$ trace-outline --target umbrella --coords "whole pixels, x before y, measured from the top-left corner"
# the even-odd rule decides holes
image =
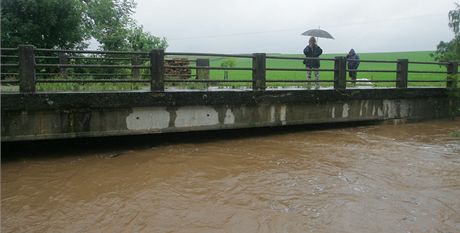
[[[329,33],[328,32],[321,29],[313,29],[306,31],[300,35],[316,37],[321,38],[334,39],[334,37]]]

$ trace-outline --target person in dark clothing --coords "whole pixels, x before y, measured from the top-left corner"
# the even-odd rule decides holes
[[[358,69],[360,62],[360,58],[358,54],[353,50],[355,49],[351,49],[346,57],[349,70],[354,70]],[[349,74],[350,77],[353,82],[351,83],[354,85],[356,85],[357,73],[357,71],[349,71]]]
[[[318,58],[322,53],[323,52],[321,48],[317,45],[315,37],[311,37],[309,40],[309,45],[305,47],[304,51],[303,51],[306,57],[306,59],[304,59],[304,63],[308,69],[307,74],[307,80],[311,80],[312,71],[314,71],[316,80],[316,86],[317,90],[320,87],[319,82],[320,77],[318,69],[319,69],[320,65],[320,61],[317,59],[307,59],[310,58]]]

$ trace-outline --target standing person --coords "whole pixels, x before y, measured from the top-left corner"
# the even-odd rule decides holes
[[[346,57],[349,70],[354,70],[358,69],[360,62],[360,58],[358,54],[353,50],[355,49],[351,49]],[[349,76],[350,76],[353,85],[356,85],[357,73],[357,71],[349,71]]]
[[[320,75],[318,70],[320,66],[320,61],[317,59],[307,59],[310,58],[317,58],[321,55],[323,51],[322,50],[317,44],[315,37],[310,37],[309,41],[309,45],[305,47],[304,51],[303,51],[306,57],[307,57],[304,61],[304,63],[308,69],[307,74],[307,80],[310,81],[311,79],[312,71],[314,71],[316,80],[316,90],[320,87],[319,83]]]

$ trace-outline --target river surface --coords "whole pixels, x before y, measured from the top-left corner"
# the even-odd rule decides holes
[[[152,143],[138,147],[110,148],[93,150],[89,147],[73,151],[67,148],[50,157],[43,156],[48,146],[44,145],[37,156],[31,151],[19,153],[19,159],[2,162],[1,179],[1,232],[281,232],[450,232],[460,232],[460,121],[443,120],[399,125],[376,125],[308,130],[285,130],[279,133],[257,134],[242,130],[243,137],[204,136],[199,140],[191,138],[172,142]],[[183,137],[198,137],[191,134]],[[162,140],[157,135],[154,140]]]

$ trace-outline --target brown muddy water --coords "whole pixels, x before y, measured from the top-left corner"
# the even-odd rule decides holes
[[[270,129],[280,133],[250,134],[244,137],[215,137],[216,133],[199,134],[200,140],[187,138],[173,142],[152,143],[139,147],[92,149],[79,143],[77,152],[67,148],[55,151],[53,156],[35,156],[34,151],[15,152],[21,158],[2,162],[1,179],[1,232],[404,232],[460,232],[460,121],[443,120],[399,125],[376,125],[308,130],[292,130]],[[50,148],[45,145],[41,149],[41,155]],[[155,136],[154,140],[161,140],[162,136]],[[126,143],[122,139],[117,144]]]

